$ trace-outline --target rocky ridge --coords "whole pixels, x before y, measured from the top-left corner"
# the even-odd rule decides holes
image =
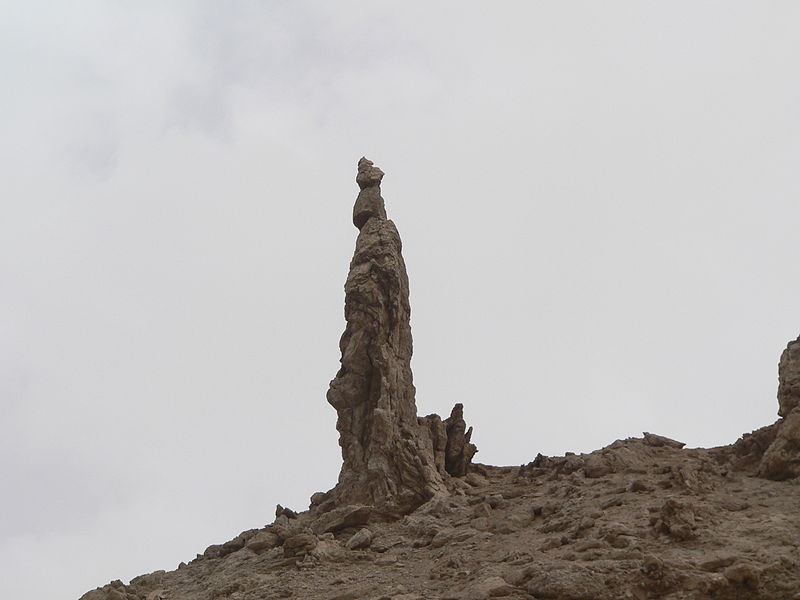
[[[278,505],[274,522],[210,547],[174,571],[160,571],[134,578],[127,586],[118,580],[85,594],[80,600],[247,600],[281,598],[333,600],[391,600],[515,598],[568,600],[655,599],[800,599],[800,339],[790,342],[779,363],[779,421],[743,436],[732,445],[708,449],[685,449],[682,443],[651,433],[615,442],[590,454],[540,455],[527,465],[496,467],[471,463],[476,450],[458,403],[449,418],[417,417],[410,363],[412,349],[408,281],[396,226],[388,219],[379,187],[384,173],[363,157],[358,166],[359,193],[352,216],[359,233],[345,288],[346,328],[341,340],[341,366],[328,391],[327,400],[336,410],[343,464],[336,488],[312,495],[309,509],[300,513]]]

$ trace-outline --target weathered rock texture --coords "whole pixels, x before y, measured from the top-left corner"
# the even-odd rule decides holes
[[[432,502],[399,520],[370,523],[368,508],[341,507],[318,516],[319,506],[289,519],[284,511],[271,526],[243,532],[227,543],[214,545],[177,570],[136,577],[127,586],[118,580],[85,595],[82,600],[272,600],[278,598],[313,600],[487,600],[491,598],[569,600],[797,600],[800,589],[800,490],[799,480],[771,481],[731,469],[722,451],[682,448],[651,435],[618,441],[591,454],[544,458],[524,467],[492,467],[475,464],[467,478],[447,496]],[[597,465],[604,465],[604,476],[595,478]]]
[[[343,464],[333,496],[337,504],[371,504],[389,513],[407,513],[439,493],[446,493],[443,455],[447,444],[447,436],[440,418],[434,415],[418,420],[410,362],[412,354],[408,276],[402,254],[402,243],[394,223],[387,218],[380,187],[383,172],[363,157],[359,162],[356,180],[360,188],[353,212],[353,222],[360,230],[345,287],[345,316],[347,325],[340,342],[341,366],[327,393],[328,402],[337,410]]]
[[[800,477],[800,337],[788,344],[781,356],[779,364],[778,413],[783,418],[771,427],[770,436],[761,436],[770,443],[763,452],[758,468],[758,474],[763,477],[778,480]]]
[[[759,475],[771,479],[779,480],[795,478],[800,476],[800,408],[796,408],[778,424],[775,438],[764,453],[759,466]]]
[[[463,404],[459,403],[454,406],[449,418],[444,421],[447,435],[447,440],[445,454],[445,469],[449,475],[458,477],[465,476],[469,465],[477,450],[476,446],[470,442],[472,431],[472,427],[467,428],[463,415]]]

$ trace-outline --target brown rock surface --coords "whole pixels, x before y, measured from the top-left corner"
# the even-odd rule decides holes
[[[459,403],[454,406],[449,418],[444,421],[447,438],[445,453],[445,470],[452,476],[461,477],[466,475],[468,467],[477,451],[477,447],[471,443],[472,427],[468,429],[463,417],[463,404]]]
[[[759,475],[766,478],[780,480],[800,477],[800,407],[792,410],[782,421],[777,429],[776,436],[774,440],[766,450],[759,466]]]
[[[730,470],[727,465],[718,463],[713,450],[650,446],[641,438],[623,439],[585,457],[605,455],[610,463],[625,466],[601,478],[586,477],[580,469],[565,474],[558,456],[536,472],[518,467],[474,466],[476,485],[455,490],[432,511],[426,506],[400,519],[370,524],[371,545],[347,544],[364,526],[355,524],[321,535],[313,550],[314,538],[298,539],[300,554],[286,557],[284,548],[276,547],[254,552],[247,547],[217,558],[201,556],[178,569],[137,580],[126,586],[115,582],[86,595],[83,600],[138,599],[157,589],[171,600],[185,600],[301,598],[305,600],[329,600],[335,597],[375,599],[417,596],[428,600],[483,597],[607,600],[632,599],[697,600],[794,600],[800,588],[800,479],[773,481]],[[706,473],[705,491],[697,493],[682,484],[679,472]],[[289,521],[303,526],[314,517],[314,508]],[[633,481],[642,483],[649,491],[630,491]],[[484,516],[472,516],[479,505]]]
[[[363,157],[359,162],[357,180],[360,190],[353,212],[353,222],[360,230],[345,287],[345,316],[347,325],[340,342],[341,366],[327,393],[328,402],[336,409],[343,463],[338,482],[333,494],[337,504],[371,504],[384,512],[401,514],[412,510],[435,495],[447,493],[442,471],[438,468],[434,450],[438,441],[432,437],[431,421],[420,423],[417,416],[411,368],[412,342],[410,322],[409,285],[398,232],[393,222],[387,219],[379,186],[384,173]]]
[[[778,393],[779,409],[778,414],[782,417],[787,417],[792,410],[800,405],[800,337],[788,343],[787,347],[783,352],[780,358],[779,367],[779,386]]]

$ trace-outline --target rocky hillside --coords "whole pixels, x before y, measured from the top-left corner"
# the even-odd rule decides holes
[[[779,361],[779,420],[722,448],[685,449],[682,443],[654,434],[618,441],[589,455],[539,456],[525,466],[497,467],[471,463],[476,450],[459,403],[446,420],[434,415],[418,418],[410,364],[412,348],[407,276],[399,233],[387,216],[379,188],[384,172],[362,157],[356,180],[360,189],[352,217],[359,233],[345,288],[346,329],[341,340],[341,368],[330,385],[327,400],[336,410],[343,464],[336,488],[312,495],[309,510],[298,512],[278,506],[273,524],[243,532],[224,544],[211,546],[173,572],[160,571],[134,578],[127,586],[118,580],[85,594],[81,600],[247,600],[281,598],[333,600],[391,600],[512,598],[573,600],[652,599],[800,599],[800,339],[790,343]]]

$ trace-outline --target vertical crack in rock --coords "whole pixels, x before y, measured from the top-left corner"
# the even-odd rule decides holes
[[[357,182],[360,189],[353,211],[353,223],[360,230],[345,287],[345,316],[347,324],[340,342],[341,368],[330,384],[326,399],[336,410],[343,464],[333,496],[337,504],[371,504],[389,513],[407,513],[437,494],[446,492],[444,462],[447,437],[445,426],[436,414],[418,420],[410,363],[412,351],[408,276],[401,252],[401,239],[393,222],[387,218],[380,187],[384,173],[365,157],[358,162]]]

